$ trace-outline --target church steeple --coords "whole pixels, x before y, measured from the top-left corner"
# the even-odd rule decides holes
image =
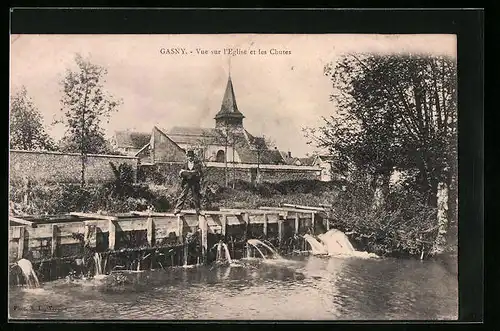
[[[214,119],[216,120],[216,128],[230,127],[239,128],[243,128],[243,119],[245,117],[238,109],[237,105],[233,86],[230,74],[229,76],[227,84],[220,111],[216,115]]]

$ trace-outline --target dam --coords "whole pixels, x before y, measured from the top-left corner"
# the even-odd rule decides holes
[[[29,260],[40,276],[42,282],[58,279],[76,272],[94,275],[106,274],[116,270],[151,270],[177,266],[206,265],[216,261],[221,251],[221,245],[216,250],[217,243],[224,243],[224,249],[228,258],[239,259],[244,258],[249,250],[249,239],[264,241],[281,254],[309,252],[308,241],[304,235],[314,235],[324,233],[329,230],[331,225],[330,213],[327,207],[300,206],[283,204],[278,207],[263,206],[256,209],[223,209],[215,211],[203,211],[198,214],[186,209],[179,214],[136,211],[120,214],[106,215],[91,213],[72,212],[62,215],[9,217],[9,261],[13,267],[21,259]],[[19,277],[10,277],[11,283],[19,283]]]

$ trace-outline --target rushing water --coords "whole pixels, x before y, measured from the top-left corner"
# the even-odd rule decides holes
[[[240,266],[215,266],[184,268],[115,274],[92,280],[58,281],[45,283],[38,289],[11,288],[9,295],[10,318],[51,319],[154,319],[177,320],[188,319],[301,320],[424,319],[456,319],[458,314],[458,303],[457,277],[437,262],[429,261],[324,257],[298,257],[293,260],[254,260],[240,261]]]

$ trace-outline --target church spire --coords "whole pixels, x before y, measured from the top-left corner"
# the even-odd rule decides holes
[[[245,116],[239,111],[236,101],[232,79],[229,73],[228,81],[222,102],[220,110],[215,117],[216,123],[216,127],[227,126],[235,126],[242,127],[242,121]]]

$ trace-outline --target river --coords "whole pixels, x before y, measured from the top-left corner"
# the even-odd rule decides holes
[[[97,319],[222,320],[451,320],[456,320],[458,316],[458,283],[456,274],[452,274],[438,262],[395,259],[374,259],[303,256],[287,260],[247,260],[240,266],[179,268],[110,275],[103,279],[83,280],[59,280],[42,284],[41,288],[31,289],[16,287],[9,289],[9,316],[14,319],[52,319],[75,320]]]

